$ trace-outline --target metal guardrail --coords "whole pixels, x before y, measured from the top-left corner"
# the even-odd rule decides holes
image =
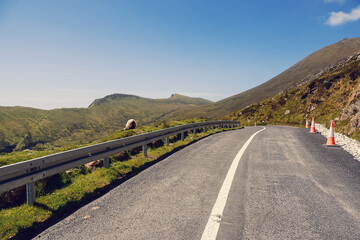
[[[80,166],[84,164],[95,160],[104,159],[104,167],[109,167],[109,156],[131,149],[138,147],[143,146],[143,153],[146,158],[147,154],[147,144],[157,140],[166,138],[166,144],[169,144],[169,137],[174,135],[181,134],[181,140],[184,140],[184,132],[193,130],[196,135],[196,129],[202,128],[211,127],[212,129],[216,126],[225,128],[225,126],[230,127],[240,126],[239,122],[231,121],[212,121],[208,122],[204,122],[182,125],[142,134],[106,142],[67,151],[46,156],[13,164],[0,167],[0,193],[13,189],[20,186],[26,185],[27,203],[31,206],[35,200],[35,182],[64,171],[74,167]]]

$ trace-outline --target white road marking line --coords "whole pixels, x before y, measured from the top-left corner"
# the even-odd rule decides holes
[[[234,159],[229,169],[225,179],[219,193],[217,198],[202,236],[201,240],[215,240],[219,229],[222,217],[223,211],[225,207],[229,193],[238,165],[243,154],[250,143],[255,136],[262,131],[266,129],[265,126],[263,129],[258,131],[251,136],[242,147]]]

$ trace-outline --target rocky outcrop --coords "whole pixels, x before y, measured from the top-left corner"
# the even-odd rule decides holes
[[[350,123],[351,128],[349,132],[349,134],[351,134],[359,129],[360,129],[360,112],[358,113],[354,116],[351,118]]]
[[[296,87],[300,86],[304,84],[312,81],[329,72],[333,71],[344,66],[350,62],[352,61],[356,61],[360,60],[360,51],[358,51],[353,54],[338,62],[337,63],[327,67],[318,72],[317,74],[309,75],[301,80],[298,84],[295,85],[280,92],[280,94],[295,87]],[[332,83],[324,82],[325,87],[328,89],[330,88],[331,84]],[[359,76],[354,76],[355,78]]]
[[[343,121],[350,119],[350,130],[348,133],[349,135],[356,131],[360,128],[360,100],[359,100],[354,103],[349,105],[348,107],[344,108],[342,113],[340,117],[340,120]]]
[[[93,171],[98,168],[103,166],[103,159],[99,160],[96,160],[85,164],[85,167],[89,169],[91,171]]]

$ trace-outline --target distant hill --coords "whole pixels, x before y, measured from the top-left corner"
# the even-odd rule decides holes
[[[117,101],[128,101],[126,100],[135,101],[142,101],[147,104],[168,104],[172,103],[178,105],[184,105],[197,106],[206,105],[211,103],[213,102],[202,98],[194,98],[178,94],[172,94],[170,98],[159,99],[155,99],[145,98],[133,95],[123,94],[112,94],[100,99],[96,99],[93,103],[90,104],[89,108],[105,105],[104,104],[114,103],[112,102]]]
[[[166,116],[173,119],[178,118],[183,119],[202,116],[203,118],[216,119],[224,117],[226,115],[272,96],[312,80],[316,78],[317,74],[360,50],[360,37],[358,38],[344,39],[334,44],[325,47],[313,53],[297,63],[285,71],[268,81],[254,88],[214,103],[190,109],[182,109]],[[261,71],[261,65],[260,67],[259,71]]]
[[[310,118],[315,117],[316,122],[328,125],[330,120],[335,120],[335,128],[337,132],[341,132],[354,138],[360,141],[360,52],[353,55],[343,62],[326,71],[315,79],[303,85],[284,92],[278,95],[257,103],[228,115],[226,118],[240,121],[242,125],[254,125],[254,121],[258,124],[276,124],[305,126],[305,118],[312,119]]]
[[[123,128],[127,120],[131,118],[137,120],[138,124],[145,124],[157,121],[162,117],[174,111],[185,107],[189,107],[205,105],[211,103],[211,101],[199,98],[192,98],[174,93],[170,98],[162,99],[151,99],[132,95],[120,94],[113,94],[100,99],[96,99],[88,108],[68,108],[49,110],[44,110],[22,107],[0,107],[0,152],[5,151],[11,151],[14,149],[21,149],[38,146],[36,148],[47,148],[53,145],[61,146],[76,143],[86,143],[102,137],[112,132]]]

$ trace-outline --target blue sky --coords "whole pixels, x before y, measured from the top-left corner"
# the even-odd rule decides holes
[[[46,109],[65,107],[86,107],[95,99],[114,93],[125,93],[154,98],[168,98],[173,92],[195,97],[202,97],[215,101],[231,96],[256,86],[274,77],[314,51],[345,38],[360,37],[360,0],[256,0],[252,1],[230,0],[127,0],[106,1],[80,0],[0,0],[0,106],[20,105]]]

